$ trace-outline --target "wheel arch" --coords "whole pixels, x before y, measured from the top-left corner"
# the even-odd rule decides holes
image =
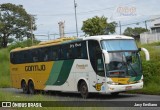
[[[83,78],[80,78],[77,82],[77,90],[79,93],[79,88],[82,81],[83,83],[83,81],[87,84],[88,90],[89,92],[89,85],[87,79]]]

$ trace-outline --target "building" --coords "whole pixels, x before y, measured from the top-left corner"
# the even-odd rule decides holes
[[[153,33],[160,33],[160,15],[155,16],[151,17],[152,21],[151,22],[151,26],[150,26],[152,34]]]
[[[147,43],[160,42],[160,15],[156,15],[158,16],[152,16],[150,19],[150,32],[147,32],[140,34],[140,42],[143,44]]]

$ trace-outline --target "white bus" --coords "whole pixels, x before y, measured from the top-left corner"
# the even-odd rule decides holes
[[[119,35],[103,35],[99,36],[93,36],[75,39],[71,38],[63,38],[52,41],[39,43],[39,45],[25,48],[18,48],[11,51],[10,56],[11,65],[10,67],[12,83],[13,87],[18,88],[22,88],[24,93],[29,93],[33,94],[36,90],[55,91],[59,91],[80,92],[83,98],[87,97],[89,93],[97,93],[117,95],[119,93],[124,91],[140,89],[143,88],[143,78],[141,60],[139,53],[140,49],[138,49],[134,39],[130,37]],[[144,48],[147,58],[149,59],[149,55]]]

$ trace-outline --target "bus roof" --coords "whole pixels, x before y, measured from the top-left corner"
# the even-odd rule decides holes
[[[106,39],[106,40],[109,39],[134,39],[134,38],[122,35],[97,35],[99,36],[94,36],[86,37],[82,40],[94,40],[92,39],[97,40],[98,40],[98,41]]]
[[[41,47],[45,47],[53,45],[58,45],[68,43],[73,43],[78,41],[87,40],[96,40],[98,41],[106,39],[106,40],[109,39],[132,39],[134,38],[122,35],[99,35],[95,36],[83,37],[78,38],[70,37],[57,38],[59,39],[43,42],[41,42],[37,45],[29,47],[25,47],[23,48],[19,47],[15,49],[11,50],[11,52],[18,51],[20,51],[32,49]]]

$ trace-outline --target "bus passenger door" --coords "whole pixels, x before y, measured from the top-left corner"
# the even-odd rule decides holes
[[[105,79],[105,75],[104,68],[103,57],[101,49],[99,44],[98,41],[94,40],[89,40],[88,43],[89,56],[91,65],[93,69],[93,71],[90,75],[90,82],[92,85],[90,86],[94,87],[94,90],[99,92],[103,90],[104,92],[105,90],[104,91]]]
[[[98,53],[97,53],[95,58],[96,64],[95,63],[96,67],[95,65],[96,69],[94,70],[96,70],[97,78],[96,90],[99,91],[105,92],[105,75],[104,66],[104,62],[102,52]]]

